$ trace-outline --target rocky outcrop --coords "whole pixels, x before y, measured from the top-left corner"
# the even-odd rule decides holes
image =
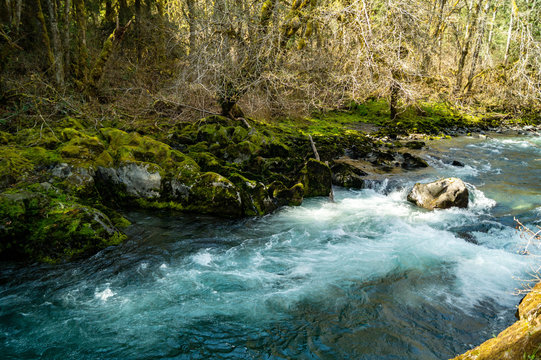
[[[457,178],[448,178],[425,184],[417,183],[408,195],[407,200],[419,206],[429,210],[438,209],[445,209],[453,207],[466,208],[468,205],[469,197],[469,193],[463,181]]]
[[[303,184],[305,197],[323,196],[327,196],[330,194],[332,186],[332,172],[328,165],[317,160],[313,159],[309,159],[301,172],[300,182]]]
[[[504,359],[508,360],[541,359],[541,283],[538,283],[526,296],[521,302],[518,308],[519,320],[503,331],[498,336],[488,340],[474,349],[454,358],[454,360],[489,360]]]
[[[331,167],[332,173],[332,181],[334,185],[350,188],[364,188],[364,181],[363,177],[369,175],[365,171],[346,162],[340,161],[335,161]]]
[[[90,255],[106,247],[119,244],[126,238],[104,213],[92,207],[79,203],[76,198],[71,197],[47,183],[31,185],[23,190],[12,190],[0,194],[0,259],[16,260],[20,259],[47,262],[56,262],[66,260],[71,260]]]

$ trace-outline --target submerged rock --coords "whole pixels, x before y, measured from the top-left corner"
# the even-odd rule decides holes
[[[541,283],[538,283],[526,296],[521,302],[518,309],[519,320],[503,331],[496,337],[490,339],[479,346],[453,359],[455,360],[483,360],[506,359],[512,360],[533,359],[539,359],[541,355]]]
[[[425,184],[417,183],[408,195],[407,200],[421,207],[431,210],[438,208],[439,209],[446,209],[452,207],[466,208],[468,205],[469,197],[469,193],[463,181],[457,178],[448,178]]]

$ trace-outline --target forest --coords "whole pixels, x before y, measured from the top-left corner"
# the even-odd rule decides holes
[[[157,112],[180,120],[195,119],[213,112],[233,116],[240,112],[263,118],[300,117],[319,111],[328,111],[371,99],[385,99],[392,109],[391,119],[408,106],[422,103],[445,103],[465,109],[520,114],[538,110],[541,94],[541,3],[536,0],[371,1],[367,0],[217,1],[181,0],[5,0],[0,3],[1,25],[0,100],[3,123],[15,116],[43,114],[48,117],[81,111],[90,100],[92,109],[127,118],[151,116]]]

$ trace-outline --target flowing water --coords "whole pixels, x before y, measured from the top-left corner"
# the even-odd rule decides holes
[[[309,199],[300,207],[286,208],[262,218],[228,221],[196,216],[175,217],[165,214],[127,213],[134,224],[129,230],[130,240],[124,245],[106,250],[85,261],[55,266],[0,264],[0,356],[4,359],[239,359],[445,359],[462,352],[497,334],[514,321],[514,312],[520,297],[513,294],[538,259],[518,254],[524,241],[514,230],[514,215],[531,226],[541,225],[541,137],[482,139],[463,138],[432,144],[432,150],[424,155],[433,167],[389,180],[371,183],[371,188],[357,191],[336,188],[336,203],[330,203],[325,199]],[[470,208],[428,212],[406,202],[407,191],[417,181],[428,181],[451,175],[463,178],[471,189]],[[453,159],[465,163],[464,168],[447,165]]]

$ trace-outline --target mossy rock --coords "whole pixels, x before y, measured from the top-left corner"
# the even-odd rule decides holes
[[[18,182],[23,177],[33,170],[34,166],[29,160],[20,155],[18,151],[9,147],[2,147],[0,150],[0,189]]]
[[[239,217],[243,215],[242,201],[239,189],[228,179],[216,173],[208,172],[199,176],[190,190],[189,203],[186,207],[187,210],[201,213],[217,215],[223,217]]]
[[[99,167],[96,172],[96,185],[98,190],[105,198],[108,201],[114,200],[124,202],[141,198],[151,200],[155,200],[160,199],[162,187],[162,180],[164,172],[162,168],[154,163],[136,162],[126,162],[117,167],[109,168]]]
[[[56,187],[60,188],[70,194],[72,194],[82,198],[89,198],[97,195],[94,180],[95,172],[93,168],[80,167],[66,163],[59,163],[47,171],[50,176],[49,182],[53,183]]]
[[[15,142],[20,145],[24,147],[30,147],[39,146],[50,150],[55,149],[62,143],[55,132],[47,128],[43,129],[31,128],[33,129],[25,129],[21,130],[15,134]]]
[[[224,159],[234,163],[240,163],[249,160],[252,156],[256,156],[260,152],[261,148],[252,143],[248,141],[243,141],[237,144],[232,144],[223,150],[223,155]]]
[[[363,177],[369,174],[356,167],[349,164],[343,162],[337,161],[331,166],[332,176],[332,181],[334,185],[350,188],[357,188],[359,189],[364,187],[364,182]]]
[[[268,213],[275,209],[273,208],[275,207],[269,208],[267,200],[268,196],[267,188],[263,183],[251,180],[237,173],[234,173],[227,178],[241,190],[240,192],[243,206],[243,213],[247,216],[260,216]]]
[[[330,194],[332,187],[332,172],[328,165],[314,159],[309,159],[301,172],[301,177],[299,182],[303,183],[304,191],[304,197],[327,196]]]
[[[212,154],[208,152],[196,152],[194,153],[190,153],[190,155],[195,162],[200,166],[203,171],[209,171],[218,172],[222,165],[220,161],[217,157]]]
[[[72,260],[90,255],[106,247],[119,244],[127,237],[113,226],[108,217],[97,209],[82,205],[48,184],[37,184],[22,190],[0,193],[0,258],[12,260],[51,262],[57,262],[65,260]]]
[[[221,146],[226,146],[230,141],[229,135],[228,133],[228,129],[222,126],[215,124],[205,124],[207,125],[200,126],[198,130],[196,138],[198,142],[204,141],[210,144],[218,144]]]
[[[102,141],[95,136],[90,136],[72,128],[66,128],[60,133],[62,141],[68,141],[59,147],[59,152],[64,159],[72,159],[72,161],[81,162],[87,162],[89,163],[105,150],[105,146]]]

